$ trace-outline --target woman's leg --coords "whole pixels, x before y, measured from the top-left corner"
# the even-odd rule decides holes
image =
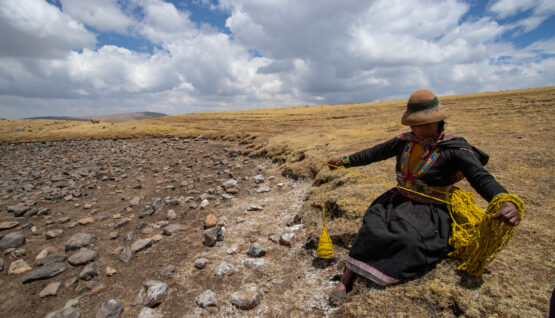
[[[345,267],[343,275],[340,281],[332,291],[329,300],[330,305],[335,307],[343,305],[345,301],[347,290],[352,288],[352,284],[355,277],[356,277],[356,273],[350,270],[349,268]]]

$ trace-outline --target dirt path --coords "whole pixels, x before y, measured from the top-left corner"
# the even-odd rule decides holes
[[[243,146],[199,139],[195,140],[169,139],[50,142],[9,145],[0,145],[3,158],[0,168],[0,220],[6,226],[0,233],[3,242],[12,233],[23,232],[25,243],[3,245],[3,269],[0,273],[0,316],[19,317],[40,317],[63,308],[69,300],[79,299],[77,304],[66,310],[84,317],[94,317],[100,306],[110,299],[117,299],[123,309],[122,317],[138,317],[145,306],[145,300],[133,305],[146,280],[155,280],[167,284],[165,295],[153,311],[166,317],[203,316],[237,317],[248,316],[288,317],[293,316],[327,316],[333,312],[326,303],[326,296],[333,284],[330,279],[337,270],[337,264],[324,268],[313,259],[314,250],[305,249],[306,231],[301,222],[293,222],[299,213],[310,182],[283,177],[278,166],[266,160],[242,156]],[[45,267],[35,262],[39,253],[50,247],[48,255],[57,254],[71,258],[78,250],[66,250],[67,241],[77,233],[93,234],[96,238],[85,246],[99,255],[89,263],[98,266],[98,273],[87,279],[78,279],[86,265],[73,266],[68,259],[55,262],[65,264],[63,271],[53,277],[24,284],[23,280],[36,270]],[[209,214],[215,214],[225,231],[224,238],[212,247],[204,245],[204,219]],[[230,301],[233,294],[250,286],[255,287],[262,300],[251,310],[240,309]],[[197,296],[210,289],[216,298],[215,304],[202,309],[197,303]],[[266,255],[257,258],[247,255],[247,251],[254,241],[266,249]],[[148,242],[144,250],[139,250],[124,262],[123,249],[131,249],[138,242]],[[41,297],[40,293],[51,283],[60,283],[60,289],[51,296]],[[8,273],[15,262],[25,262],[31,269],[17,274]],[[279,243],[280,236],[286,233],[293,234],[292,247]],[[229,265],[229,273],[219,275],[215,273],[224,261]],[[209,260],[203,269],[195,268],[195,262],[203,258]],[[222,184],[234,178],[238,185],[225,189]],[[108,266],[117,272],[111,276],[106,275]]]

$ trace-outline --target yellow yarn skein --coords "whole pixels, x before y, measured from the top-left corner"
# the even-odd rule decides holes
[[[497,212],[503,203],[509,201],[515,204],[521,217],[523,212],[524,206],[522,200],[515,195],[503,193],[496,196],[490,203],[486,211],[483,210],[477,206],[473,194],[460,189],[454,186],[447,196],[450,203],[448,206],[452,221],[452,232],[448,242],[455,250],[448,254],[450,256],[462,259],[463,263],[456,268],[459,270],[463,270],[474,276],[482,276],[485,266],[493,261],[498,252],[502,250],[513,237],[516,227],[507,224],[500,220],[492,219],[491,216]]]

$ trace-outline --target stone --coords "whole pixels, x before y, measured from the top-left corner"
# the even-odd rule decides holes
[[[35,261],[33,265],[36,266],[41,266],[51,264],[57,262],[62,262],[66,260],[68,256],[61,254],[51,254],[46,256]]]
[[[100,291],[106,287],[102,284],[95,281],[88,281],[77,293],[81,296],[85,296],[94,294]]]
[[[81,225],[86,225],[92,223],[94,223],[94,219],[91,217],[87,217],[85,218],[79,219],[77,222]]]
[[[147,238],[145,239],[141,239],[134,242],[131,246],[131,251],[134,253],[145,250],[153,245],[153,241],[151,238]]]
[[[55,276],[65,271],[66,267],[65,263],[53,263],[47,265],[31,271],[25,274],[23,278],[22,283],[24,284],[39,280],[50,278]]]
[[[159,305],[163,301],[166,296],[167,292],[167,284],[162,282],[158,281],[151,280],[144,283],[147,288],[147,290],[143,304],[147,307],[153,307]]]
[[[208,259],[204,258],[200,258],[195,260],[195,266],[197,269],[201,269],[205,268],[205,267],[210,261]]]
[[[97,259],[99,254],[95,251],[84,247],[77,252],[68,258],[68,261],[71,265],[76,266],[84,265]]]
[[[117,231],[114,231],[110,232],[108,236],[109,238],[109,239],[113,240],[118,238],[119,234],[119,232]]]
[[[220,227],[216,226],[208,229],[203,232],[204,239],[203,243],[205,246],[212,247],[216,244],[218,236],[218,234],[220,231]]]
[[[66,242],[64,246],[66,252],[67,251],[76,250],[87,246],[93,242],[96,238],[96,236],[88,233],[79,233],[75,234]]]
[[[0,258],[0,271],[4,270],[3,269],[4,264],[4,260]]]
[[[238,184],[238,181],[234,179],[230,179],[226,181],[222,184],[222,187],[225,189],[235,188]]]
[[[174,210],[172,209],[171,209],[167,211],[166,219],[168,220],[172,220],[176,218],[177,216]]]
[[[134,255],[134,253],[132,250],[128,249],[123,249],[120,254],[119,259],[124,262],[126,262],[126,263],[131,261]]]
[[[231,303],[237,307],[246,310],[251,309],[255,307],[261,302],[262,296],[258,291],[256,287],[253,287],[236,292],[231,295]]]
[[[177,273],[177,268],[173,265],[167,265],[162,272],[162,276],[168,277],[173,275]]]
[[[150,238],[154,241],[152,242],[158,242],[162,240],[163,238],[164,237],[160,234],[157,234],[153,236]]]
[[[224,261],[220,263],[215,270],[215,275],[217,276],[221,276],[226,275],[232,273],[233,269],[233,267]]]
[[[78,277],[73,277],[69,279],[64,283],[64,285],[65,287],[71,289],[75,289],[78,285],[79,280]]]
[[[204,221],[204,228],[207,229],[216,226],[219,220],[217,216],[213,214],[208,214],[210,215],[207,215]]]
[[[230,255],[235,254],[238,252],[238,245],[236,244],[234,244],[226,250],[226,254]]]
[[[115,269],[109,266],[107,266],[106,269],[106,276],[110,277],[116,274],[118,272]]]
[[[140,204],[141,198],[142,197],[135,197],[129,202],[129,206],[136,206]]]
[[[67,307],[69,308],[64,308],[60,310],[48,313],[44,318],[80,318],[81,314],[80,310],[78,308],[72,307]]]
[[[171,224],[167,226],[166,226],[163,231],[163,234],[166,235],[170,236],[178,232],[183,230],[183,227],[179,224]]]
[[[148,307],[143,307],[138,316],[136,317],[139,318],[163,318],[164,316],[156,310]]]
[[[11,248],[15,248],[25,243],[25,237],[23,231],[16,231],[18,232],[14,232],[7,234],[0,239],[0,248],[5,248],[3,249]]]
[[[16,249],[9,254],[14,258],[18,258],[23,257],[26,255],[26,250],[23,248],[18,248],[20,249]]]
[[[79,279],[84,280],[89,280],[100,273],[100,271],[98,267],[95,263],[89,263],[89,264],[85,266],[79,275]]]
[[[123,311],[123,305],[118,301],[114,299],[109,299],[109,300],[103,303],[98,310],[95,316],[95,318],[119,318]]]
[[[0,225],[0,231],[10,229],[16,227],[20,223],[16,221],[7,221],[5,222],[1,222]]]
[[[216,296],[215,295],[211,290],[207,290],[197,296],[196,298],[196,302],[199,307],[206,308],[209,306],[216,306],[218,305]]]
[[[259,267],[265,264],[265,260],[261,258],[246,258],[244,262],[245,267],[250,268],[254,268]]]
[[[264,256],[267,252],[267,250],[261,245],[257,242],[253,242],[247,251],[247,253],[249,256],[256,257],[260,257]]]
[[[128,218],[124,218],[122,219],[115,224],[114,228],[119,228],[129,223],[130,221],[130,219]]]
[[[285,246],[292,247],[295,239],[295,234],[290,232],[286,232],[286,233],[281,234],[279,241],[280,244]]]
[[[8,269],[8,274],[20,274],[31,270],[31,268],[22,258],[11,263]]]
[[[209,200],[208,199],[204,199],[200,204],[200,208],[203,209],[209,206],[210,204]]]
[[[247,211],[261,211],[263,209],[262,206],[256,205],[250,205],[247,209]]]
[[[139,215],[139,218],[143,218],[148,217],[152,215],[153,215],[156,210],[152,208],[149,208],[144,211],[144,212]]]
[[[264,176],[260,175],[257,175],[253,177],[253,179],[254,183],[259,184],[259,183],[263,183],[265,180],[264,181]]]
[[[57,230],[52,230],[48,231],[45,233],[45,237],[47,240],[55,238],[63,234],[63,230],[59,229],[55,229]]]
[[[62,288],[62,286],[60,282],[55,282],[48,284],[39,294],[39,296],[42,298],[50,296],[57,296],[60,292]]]
[[[261,187],[257,189],[256,192],[259,193],[266,193],[271,191],[271,188],[269,187]]]

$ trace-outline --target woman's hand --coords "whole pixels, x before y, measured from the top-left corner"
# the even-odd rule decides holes
[[[335,158],[328,160],[327,164],[330,164],[336,166],[343,166],[342,159],[341,157],[336,157],[338,158]],[[329,165],[328,166],[330,170],[334,170],[337,168]]]
[[[493,214],[492,217],[494,219],[498,219],[505,222],[507,224],[513,226],[515,226],[519,224],[521,220],[518,210],[514,203],[513,203],[509,201],[508,202],[504,202],[499,209],[497,213]]]

